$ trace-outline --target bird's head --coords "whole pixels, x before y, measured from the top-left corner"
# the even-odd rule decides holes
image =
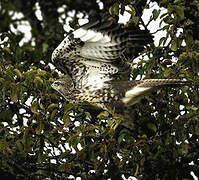
[[[56,90],[68,101],[72,99],[73,99],[74,95],[73,93],[75,93],[74,83],[73,83],[72,79],[68,78],[62,78],[64,79],[59,79],[55,81],[54,82],[51,86],[52,86],[52,88]]]

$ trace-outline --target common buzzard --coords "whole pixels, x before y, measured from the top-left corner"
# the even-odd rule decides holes
[[[117,23],[114,19],[109,17],[102,20],[87,23],[67,36],[53,52],[52,57],[53,64],[60,70],[70,76],[70,78],[56,80],[51,86],[60,93],[66,100],[76,100],[81,102],[86,101],[96,106],[109,111],[123,107],[132,105],[138,102],[142,96],[146,94],[149,91],[157,87],[168,85],[175,85],[184,84],[184,81],[177,79],[148,79],[137,81],[118,81],[118,77],[122,74],[130,73],[131,69],[130,63],[147,44],[153,42],[152,36],[150,34],[147,30],[142,30],[138,27],[126,26]]]

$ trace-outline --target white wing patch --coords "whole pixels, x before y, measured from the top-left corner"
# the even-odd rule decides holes
[[[145,94],[145,93],[151,89],[153,88],[151,87],[141,87],[138,86],[134,87],[134,88],[130,90],[125,93],[125,97],[122,99],[123,103],[127,105],[131,105],[135,104],[140,100],[141,96]]]
[[[96,32],[95,32],[91,30],[87,30],[86,34],[83,34],[85,35],[80,38],[83,42],[87,42],[92,41],[92,39],[96,36]]]
[[[103,34],[99,32],[98,31],[92,39],[91,38],[89,42],[94,42],[92,43],[100,41],[103,37]]]
[[[84,36],[87,32],[88,31],[82,28],[80,28],[78,29],[73,32],[74,38],[80,38]]]
[[[92,42],[96,43],[94,42],[103,43],[107,43],[111,41],[111,38],[107,35],[104,34],[100,32],[98,32],[91,30],[86,30],[82,28],[80,28],[73,32],[74,38],[80,38],[83,42],[90,43],[88,42]]]

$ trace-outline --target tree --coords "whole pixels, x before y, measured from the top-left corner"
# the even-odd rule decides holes
[[[142,179],[193,179],[191,171],[199,178],[199,84],[199,31],[199,2],[195,0],[186,1],[182,0],[155,0],[147,1],[135,0],[129,1],[109,0],[94,1],[72,0],[57,1],[33,0],[26,1],[20,0],[1,0],[0,5],[0,86],[1,90],[0,97],[0,178],[7,177],[14,179],[73,179],[77,177],[84,179],[120,179],[132,176]],[[127,128],[118,123],[122,118],[118,115],[111,115],[106,112],[88,111],[78,105],[67,102],[49,87],[53,81],[63,75],[58,72],[50,65],[52,52],[62,39],[66,33],[63,28],[67,18],[70,18],[70,27],[76,28],[80,17],[92,19],[98,18],[99,13],[109,12],[113,15],[124,14],[125,6],[129,6],[131,17],[130,21],[135,24],[139,23],[146,28],[151,21],[155,21],[160,17],[160,23],[164,24],[162,28],[156,27],[157,31],[166,30],[166,36],[161,38],[158,46],[151,44],[139,56],[140,60],[131,74],[131,78],[142,77],[149,78],[184,78],[191,81],[191,85],[186,87],[171,89],[164,89],[160,92],[154,92],[150,95],[145,97],[140,103],[132,107],[133,121],[129,123],[132,128]],[[144,9],[148,9],[154,1],[160,7],[151,11],[149,23],[144,25],[141,15]],[[31,28],[31,38],[24,42],[24,35],[19,28],[22,23],[27,23]],[[167,12],[161,15],[161,8],[165,8]],[[41,18],[36,14],[40,8]],[[103,3],[103,8],[99,8],[99,3]]]

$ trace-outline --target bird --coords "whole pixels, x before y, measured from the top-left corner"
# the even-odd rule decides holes
[[[124,80],[118,79],[121,75],[131,73],[131,66],[130,64],[134,58],[138,56],[139,52],[143,50],[145,46],[153,42],[153,37],[148,30],[142,30],[137,26],[127,26],[120,24],[111,17],[106,17],[106,18],[87,23],[65,37],[65,38],[52,53],[52,61],[57,69],[68,75],[67,78],[57,79],[51,86],[62,95],[67,101],[74,100],[79,103],[87,102],[94,106],[112,113],[117,110],[119,112],[126,107],[131,106],[139,102],[142,97],[152,90],[165,86],[171,86],[184,85],[186,81],[178,79],[154,79],[132,80]]]

